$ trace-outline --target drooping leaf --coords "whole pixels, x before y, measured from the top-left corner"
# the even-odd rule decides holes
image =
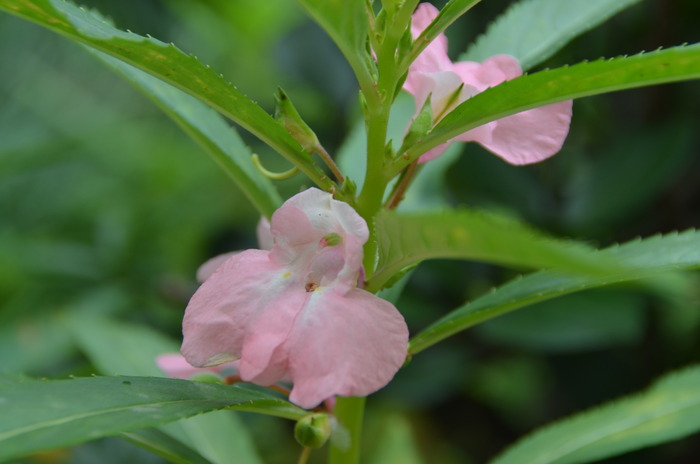
[[[113,27],[96,15],[65,1],[55,0],[0,0],[0,9],[58,33],[68,38],[110,55],[150,74],[182,90],[215,109],[252,133],[293,163],[313,181],[322,188],[329,189],[332,185],[292,136],[285,131],[268,113],[210,68],[200,63],[196,57],[184,53],[171,44],[167,44],[151,37],[144,37],[134,33],[122,31]]]
[[[567,464],[593,462],[641,448],[679,439],[700,431],[700,367],[694,366],[664,376],[645,391],[551,424],[522,439],[491,462],[491,464]]]
[[[178,352],[179,345],[161,334],[146,327],[111,320],[106,318],[88,317],[84,315],[77,315],[66,320],[65,325],[84,353],[98,369],[101,374],[114,375],[165,376],[156,365],[156,357],[161,354]],[[238,416],[229,411],[218,411],[204,415],[200,415],[164,425],[160,427],[167,435],[182,443],[183,447],[193,449],[214,464],[227,464],[231,456],[235,456],[239,464],[259,464],[260,462],[247,430]],[[149,442],[158,438],[153,435],[141,438]],[[131,436],[131,441],[140,445],[138,437]]]
[[[572,39],[602,23],[619,12],[639,2],[639,0],[523,0],[514,4],[488,28],[485,34],[479,37],[476,42],[460,59],[480,62],[494,55],[505,54],[513,56],[519,60],[524,70],[530,69],[554,54]]]
[[[3,419],[0,423],[0,461],[37,451],[72,445],[102,437],[154,426],[202,413],[222,409],[240,410],[278,416],[290,419],[298,419],[306,415],[305,411],[283,400],[264,393],[240,387],[172,379],[121,376],[117,377],[94,377],[63,380],[35,380],[13,377],[0,381],[0,403],[3,409]]]
[[[616,271],[607,275],[576,275],[550,270],[537,272],[512,281],[481,297],[454,310],[415,336],[410,342],[409,349],[411,353],[417,353],[454,334],[480,323],[510,311],[535,303],[578,291],[617,283],[641,279],[665,272],[692,269],[700,267],[700,231],[690,230],[679,234],[675,233],[631,242],[603,250],[598,253],[600,257],[614,262]]]
[[[406,152],[409,158],[397,160],[393,169],[398,173],[420,155],[462,133],[497,119],[537,107],[561,101],[645,86],[700,78],[700,43],[688,46],[682,46],[626,57],[580,63],[569,67],[563,67],[522,76],[489,89],[465,101],[446,116],[422,142]]]
[[[270,180],[257,170],[251,161],[251,152],[235,130],[217,113],[196,99],[154,77],[104,53],[93,51],[94,55],[130,82],[151,99],[169,116],[195,141],[211,155],[214,159],[235,182],[241,190],[262,215],[269,217],[278,208],[282,201],[277,191]]]
[[[365,0],[296,0],[326,32],[333,40],[339,48],[356,74],[361,86],[369,84],[369,73],[367,65],[369,58],[367,51],[367,36],[369,29],[368,14]]]
[[[439,258],[466,259],[527,268],[556,268],[587,272],[604,272],[604,260],[598,263],[599,256],[591,249],[579,243],[562,241],[547,237],[512,219],[482,211],[460,210],[446,211],[406,213],[383,211],[376,217],[377,239],[379,246],[379,256],[377,268],[368,283],[368,289],[379,289],[403,269],[427,259]]]

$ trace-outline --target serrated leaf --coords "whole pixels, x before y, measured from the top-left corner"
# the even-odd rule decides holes
[[[482,211],[460,210],[446,211],[406,213],[390,211],[381,211],[375,220],[379,250],[378,265],[367,285],[370,290],[380,289],[396,274],[403,269],[424,260],[437,258],[464,259],[528,268],[557,268],[585,272],[602,272],[606,269],[605,259],[597,263],[592,249],[580,243],[550,238],[512,219]]]
[[[151,37],[144,37],[131,32],[125,32],[113,27],[96,15],[63,0],[0,0],[0,9],[58,33],[68,38],[110,55],[150,74],[184,91],[228,117],[252,133],[289,160],[318,185],[325,189],[331,189],[332,183],[314,163],[292,136],[285,131],[268,113],[210,68],[200,63],[196,57],[184,53],[171,44],[167,44]]]
[[[519,77],[486,90],[465,101],[447,115],[421,143],[408,151],[408,160],[398,160],[394,169],[399,172],[420,155],[460,134],[494,120],[530,109],[561,101],[639,87],[700,78],[700,44],[688,45],[626,57],[580,63],[572,66],[543,71]]]
[[[5,460],[37,451],[72,445],[102,437],[154,426],[202,413],[222,409],[240,410],[265,414],[296,420],[306,415],[305,411],[281,399],[260,392],[239,387],[171,379],[120,376],[122,377],[94,377],[65,380],[31,380],[13,377],[6,381],[0,381],[0,402],[3,408],[3,419],[0,423],[0,460]]]
[[[693,366],[663,377],[645,391],[576,415],[550,425],[523,439],[491,462],[491,464],[567,464],[592,462],[634,450],[682,438],[700,430],[700,366]]]
[[[608,259],[615,263],[616,271],[607,275],[576,275],[550,270],[537,272],[510,282],[481,297],[454,310],[415,336],[409,344],[409,351],[415,354],[456,333],[505,313],[531,304],[574,292],[607,285],[641,279],[665,272],[692,269],[700,267],[700,231],[691,230],[680,234],[671,234],[630,242],[621,246],[610,247],[597,253],[601,259]]]
[[[481,62],[490,57],[499,54],[508,54],[518,59],[523,69],[528,70],[550,57],[574,38],[602,23],[619,12],[639,2],[639,0],[524,0],[514,4],[489,27],[485,34],[479,37],[475,43],[460,59]]]
[[[112,375],[164,376],[156,364],[156,357],[161,354],[178,352],[179,345],[161,334],[146,327],[114,321],[104,318],[88,317],[81,314],[66,319],[64,325],[88,358],[101,374]],[[239,464],[256,464],[260,462],[246,428],[237,415],[227,411],[219,411],[160,426],[165,433],[183,443],[186,448],[190,447],[215,464],[225,464],[229,462],[230,456],[235,455]],[[156,435],[150,435],[143,440],[156,440]],[[132,435],[133,441],[139,440]]]
[[[196,142],[210,154],[213,158],[236,183],[241,190],[262,215],[269,217],[282,203],[281,197],[270,180],[257,170],[251,161],[251,151],[245,144],[233,127],[229,126],[220,115],[196,99],[172,86],[152,76],[106,54],[93,50],[93,54],[131,83],[152,100],[170,117]]]
[[[350,64],[362,85],[368,81],[369,75],[367,64],[369,57],[367,51],[367,42],[369,27],[368,17],[365,0],[296,0],[334,41]]]

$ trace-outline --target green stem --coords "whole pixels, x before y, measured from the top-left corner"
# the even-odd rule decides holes
[[[334,415],[338,421],[337,427],[343,428],[338,440],[331,440],[329,447],[329,455],[328,464],[358,464],[360,461],[360,450],[362,430],[365,402],[366,398],[352,397],[341,397],[337,397],[334,409]]]

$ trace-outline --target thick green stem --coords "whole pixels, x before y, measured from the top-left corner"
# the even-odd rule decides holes
[[[365,402],[366,398],[350,397],[337,397],[334,409],[334,415],[339,423],[335,426],[341,428],[335,432],[339,439],[331,439],[329,447],[329,455],[328,464],[358,464],[360,461],[360,450],[362,430]]]

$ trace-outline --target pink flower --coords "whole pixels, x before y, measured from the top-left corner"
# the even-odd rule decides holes
[[[403,318],[392,304],[357,287],[362,266],[363,244],[368,240],[368,229],[364,220],[347,204],[333,199],[331,195],[316,189],[310,189],[291,198],[271,217],[271,229],[273,244],[271,250],[246,250],[227,259],[197,291],[187,307],[183,323],[184,340],[182,351],[189,364],[204,367],[237,360],[240,378],[261,385],[270,385],[281,380],[289,380],[294,384],[289,400],[305,408],[313,407],[333,395],[366,396],[387,384],[406,359],[408,332]]]
[[[156,356],[156,363],[161,370],[167,375],[172,378],[188,379],[198,374],[207,373],[212,373],[224,376],[237,375],[237,362],[227,363],[212,367],[200,368],[194,367],[188,363],[186,359],[179,353],[168,353]]]
[[[419,112],[429,95],[435,124],[459,104],[488,88],[522,75],[522,70],[517,59],[508,55],[496,55],[480,63],[467,61],[452,63],[447,54],[447,38],[443,33],[433,40],[411,65],[403,88],[415,97],[417,110]],[[521,165],[538,162],[558,153],[568,133],[571,117],[572,101],[565,101],[521,112],[486,124],[466,132],[424,154],[418,161],[423,162],[431,160],[442,154],[452,141],[476,142],[511,164]],[[439,11],[429,3],[421,3],[413,15],[411,30],[414,40],[435,18]]]

